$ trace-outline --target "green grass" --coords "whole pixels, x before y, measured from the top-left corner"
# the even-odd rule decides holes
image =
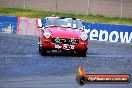
[[[59,16],[74,17],[81,19],[88,22],[92,22],[103,23],[118,24],[131,25],[132,25],[132,18],[124,18],[114,17],[110,17],[99,15],[90,15],[92,14],[88,15],[76,14],[68,13],[52,12],[45,11],[35,10],[26,9],[18,8],[6,8],[0,7],[0,15],[5,16],[20,16],[24,17],[37,18],[45,18],[45,17],[53,15],[53,14]]]

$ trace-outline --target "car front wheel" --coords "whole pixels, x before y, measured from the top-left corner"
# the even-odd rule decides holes
[[[42,46],[40,52],[42,56],[46,55],[47,54],[47,50],[43,47],[45,46]]]
[[[84,50],[82,51],[77,51],[77,55],[84,57],[86,57],[87,51],[88,50]]]

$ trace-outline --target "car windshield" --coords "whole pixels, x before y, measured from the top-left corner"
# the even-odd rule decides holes
[[[63,19],[58,19],[58,25],[62,27],[72,27],[72,19],[70,18],[65,18]]]
[[[46,18],[45,21],[45,27],[54,26],[58,26],[58,18]]]
[[[79,29],[83,29],[83,21],[79,20],[75,21],[78,23],[76,23],[77,25],[78,30]]]
[[[71,18],[47,18],[45,21],[45,25],[46,27],[53,26],[67,27],[70,28],[82,29],[83,27],[82,21],[80,20],[74,20]]]

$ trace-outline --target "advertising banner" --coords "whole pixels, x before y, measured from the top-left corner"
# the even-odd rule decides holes
[[[104,41],[115,42],[128,43],[132,43],[132,26],[122,25],[109,24],[105,24],[97,23],[84,22],[85,27],[86,31],[87,32],[89,37],[88,36],[89,40],[95,40]]]
[[[94,23],[90,22],[84,22],[85,29],[86,29],[85,31],[87,32],[89,40],[108,41],[111,42],[131,43],[132,43],[132,26],[123,25],[111,24]],[[32,18],[23,17],[7,16],[0,16],[0,32],[5,33],[11,33],[15,34],[15,33],[19,34],[28,35],[39,35],[40,33],[39,29],[38,31],[38,26],[42,26],[44,23],[44,19]]]
[[[5,33],[11,33],[15,34],[16,33],[17,25],[18,17],[12,16],[0,16],[0,32]]]
[[[18,21],[17,34],[28,35],[39,35],[38,24],[38,19],[36,18],[32,18],[22,17],[18,17]]]

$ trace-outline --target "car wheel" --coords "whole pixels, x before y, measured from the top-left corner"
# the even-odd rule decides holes
[[[86,57],[87,50],[85,50],[81,52],[81,56]]]
[[[76,55],[77,53],[77,57],[78,55],[81,56],[86,57],[87,50],[82,50],[84,51],[77,51]]]
[[[42,56],[46,55],[47,54],[47,50],[43,47],[45,46],[42,46],[40,52]]]
[[[39,52],[41,52],[41,48],[39,44]]]

